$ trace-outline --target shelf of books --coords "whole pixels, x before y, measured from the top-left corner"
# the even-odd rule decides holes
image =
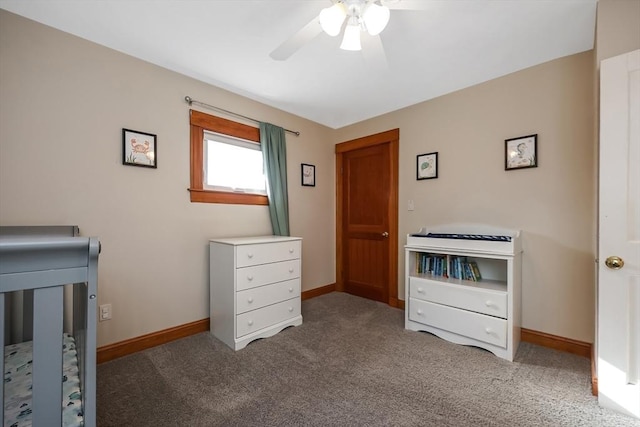
[[[442,282],[503,291],[507,291],[507,261],[502,259],[485,258],[416,251],[410,251],[408,255],[414,259],[410,260],[409,273],[411,277],[424,278]]]

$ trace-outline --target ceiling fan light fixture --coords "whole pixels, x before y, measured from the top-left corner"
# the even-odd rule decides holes
[[[366,8],[363,14],[364,23],[368,33],[373,36],[380,34],[386,26],[390,17],[390,11],[388,7],[379,5],[371,2]]]
[[[361,51],[360,32],[360,27],[357,23],[355,24],[349,23],[346,27],[344,32],[344,36],[341,44],[340,49],[352,51]]]
[[[320,12],[319,17],[320,24],[324,32],[331,36],[337,36],[340,32],[343,23],[347,15],[346,10],[341,1],[332,6],[324,9]]]

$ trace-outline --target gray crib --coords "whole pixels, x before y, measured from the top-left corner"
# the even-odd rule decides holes
[[[0,227],[0,306],[3,312],[0,316],[0,360],[3,364],[4,380],[0,392],[0,413],[4,426],[24,426],[81,425],[92,427],[96,426],[96,329],[97,273],[100,244],[96,238],[80,237],[76,226],[37,226],[33,227]],[[64,331],[63,318],[70,316],[71,331]],[[65,310],[65,287],[72,305]]]

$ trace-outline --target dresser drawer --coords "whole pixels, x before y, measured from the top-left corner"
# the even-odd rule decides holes
[[[298,316],[301,314],[301,302],[300,298],[295,298],[245,313],[236,316],[236,337],[241,337],[248,334]]]
[[[292,279],[300,277],[300,259],[294,260],[241,268],[236,269],[236,290],[238,291]]]
[[[410,285],[410,297],[433,302],[489,315],[500,317],[506,319],[507,317],[507,293],[496,290],[486,289],[451,283],[441,283],[425,279],[411,277],[409,281]]]
[[[269,285],[262,286],[241,291],[236,294],[236,313],[240,314],[252,310],[283,301],[296,297],[300,297],[300,278],[276,283]]]
[[[501,347],[506,348],[507,342],[507,321],[502,319],[429,302],[416,299],[410,297],[409,304],[409,319],[413,321],[418,322],[491,344]]]
[[[237,255],[236,266],[241,267],[257,265],[287,260],[298,259],[301,257],[301,243],[298,239],[292,241],[280,242],[276,243],[262,244],[242,245],[237,247]]]

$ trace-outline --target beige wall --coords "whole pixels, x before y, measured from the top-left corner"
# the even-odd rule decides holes
[[[596,51],[596,57],[598,65],[601,60],[632,51],[640,48],[640,0],[599,0],[597,12]]]
[[[594,334],[594,235],[591,228],[595,217],[594,206],[593,69],[593,51],[588,51],[534,67],[339,130],[335,142],[340,142],[394,128],[400,128],[399,227],[399,247],[404,247],[407,234],[425,226],[450,223],[482,223],[523,230],[523,327],[592,343]],[[538,168],[504,171],[504,139],[538,133]],[[416,181],[416,154],[439,151],[439,179]],[[399,294],[404,296],[404,271],[399,271]],[[406,211],[409,198],[415,201],[415,211]],[[399,266],[405,265],[402,251],[399,255]]]
[[[99,304],[113,304],[113,320],[98,324],[98,346],[104,345],[208,317],[208,237],[271,234],[267,207],[189,203],[189,143],[188,106],[184,101],[184,95],[302,132],[300,138],[287,134],[291,234],[303,237],[303,291],[335,282],[334,163],[330,129],[167,70],[0,10],[0,225],[33,224],[78,224],[83,235],[98,236],[102,243],[99,271]],[[122,166],[122,127],[158,134],[158,170]],[[300,187],[300,163],[316,164],[316,187]]]

